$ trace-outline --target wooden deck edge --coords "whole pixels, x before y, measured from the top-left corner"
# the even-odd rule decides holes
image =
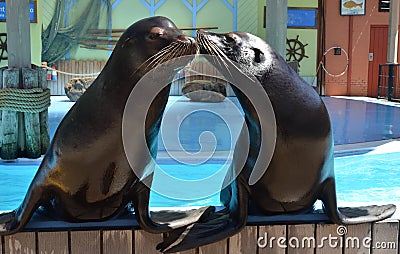
[[[378,253],[399,254],[399,219],[389,219],[381,222],[344,226],[326,223],[318,223],[270,225],[247,226],[239,233],[225,240],[180,253],[186,254],[193,253],[216,253],[220,254],[237,253],[346,253]],[[99,227],[95,230],[78,228],[55,232],[40,229],[35,232],[24,232],[1,237],[0,248],[0,253],[111,253],[125,254],[142,253],[160,253],[154,248],[163,238],[163,234],[151,234],[141,230],[129,228],[123,229],[107,229]]]

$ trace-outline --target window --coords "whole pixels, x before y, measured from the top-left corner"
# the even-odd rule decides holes
[[[379,0],[379,12],[389,12],[390,10],[390,0]]]

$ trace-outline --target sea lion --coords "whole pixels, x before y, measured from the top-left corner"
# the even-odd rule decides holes
[[[161,251],[175,252],[218,241],[239,232],[246,225],[249,202],[256,207],[249,211],[265,215],[299,213],[311,211],[317,198],[323,202],[324,210],[332,222],[339,224],[351,224],[371,222],[384,219],[392,215],[396,209],[394,205],[374,206],[349,208],[340,211],[337,206],[333,159],[333,137],[329,115],[324,103],[314,89],[299,76],[274,49],[261,39],[248,33],[234,32],[223,34],[213,33],[199,30],[197,37],[201,53],[218,56],[219,61],[210,61],[226,76],[231,75],[226,63],[231,61],[244,75],[254,77],[261,83],[273,106],[276,122],[276,142],[272,157],[267,169],[255,184],[249,183],[255,162],[259,156],[266,156],[259,152],[262,142],[272,136],[260,128],[260,123],[265,122],[265,116],[254,110],[258,101],[253,101],[233,83],[232,87],[243,109],[249,134],[250,145],[244,168],[237,168],[237,161],[241,154],[246,153],[242,148],[248,140],[241,134],[236,145],[230,172],[240,172],[234,181],[221,191],[221,200],[227,209],[216,213],[205,222],[194,224],[182,234],[178,231],[171,233],[158,247]]]
[[[164,17],[151,17],[136,22],[123,33],[105,66],[94,82],[69,111],[59,125],[49,148],[33,180],[21,205],[16,210],[0,215],[0,235],[12,234],[21,230],[40,205],[47,214],[57,216],[62,220],[76,222],[97,221],[109,219],[125,209],[128,203],[132,202],[137,220],[142,228],[150,232],[164,232],[170,229],[167,222],[161,225],[151,221],[148,208],[149,189],[143,182],[152,180],[152,172],[147,172],[151,159],[145,153],[135,156],[139,161],[135,164],[143,167],[134,169],[142,175],[134,173],[128,161],[124,150],[122,136],[122,119],[126,101],[138,81],[151,69],[170,59],[195,53],[197,49],[196,42],[182,33],[171,20]],[[152,102],[147,115],[145,126],[145,133],[138,133],[146,137],[148,147],[154,158],[157,151],[157,138],[163,112],[169,96],[169,86],[163,89]],[[137,122],[131,132],[137,132],[143,129],[143,122]],[[140,151],[147,147],[136,147]],[[202,216],[197,213],[197,218]],[[142,145],[139,141],[138,146]]]

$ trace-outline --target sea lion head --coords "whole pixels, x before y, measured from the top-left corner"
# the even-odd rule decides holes
[[[249,33],[241,32],[231,32],[222,34],[209,32],[202,30],[198,30],[196,41],[198,42],[200,48],[200,52],[206,54],[214,55],[226,60],[235,62],[244,73],[256,76],[257,77],[261,76],[270,70],[273,64],[273,59],[277,57],[274,50],[264,41],[260,38]]]
[[[160,64],[173,58],[196,53],[198,48],[197,44],[194,39],[185,35],[172,21],[165,17],[157,16],[143,19],[138,21],[130,26],[123,34],[120,38],[110,58],[111,65],[119,69],[123,76],[128,73],[137,72],[140,67],[142,71],[146,72]]]

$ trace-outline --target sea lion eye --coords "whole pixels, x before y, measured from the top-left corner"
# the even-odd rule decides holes
[[[153,40],[157,39],[162,36],[166,33],[164,29],[157,27],[153,27],[150,31],[149,35],[148,36],[149,39]]]
[[[234,34],[230,33],[229,32],[226,36],[225,34],[225,39],[224,37],[225,41],[229,44],[233,44],[237,42],[236,41],[234,37]]]
[[[255,55],[254,56],[254,61],[258,63],[260,63],[265,59],[263,59],[264,54],[260,49],[256,48],[252,48],[252,51],[253,49]]]
[[[154,34],[152,33],[150,34],[149,34],[148,38],[152,40],[154,40],[160,37],[162,35],[158,34]]]

